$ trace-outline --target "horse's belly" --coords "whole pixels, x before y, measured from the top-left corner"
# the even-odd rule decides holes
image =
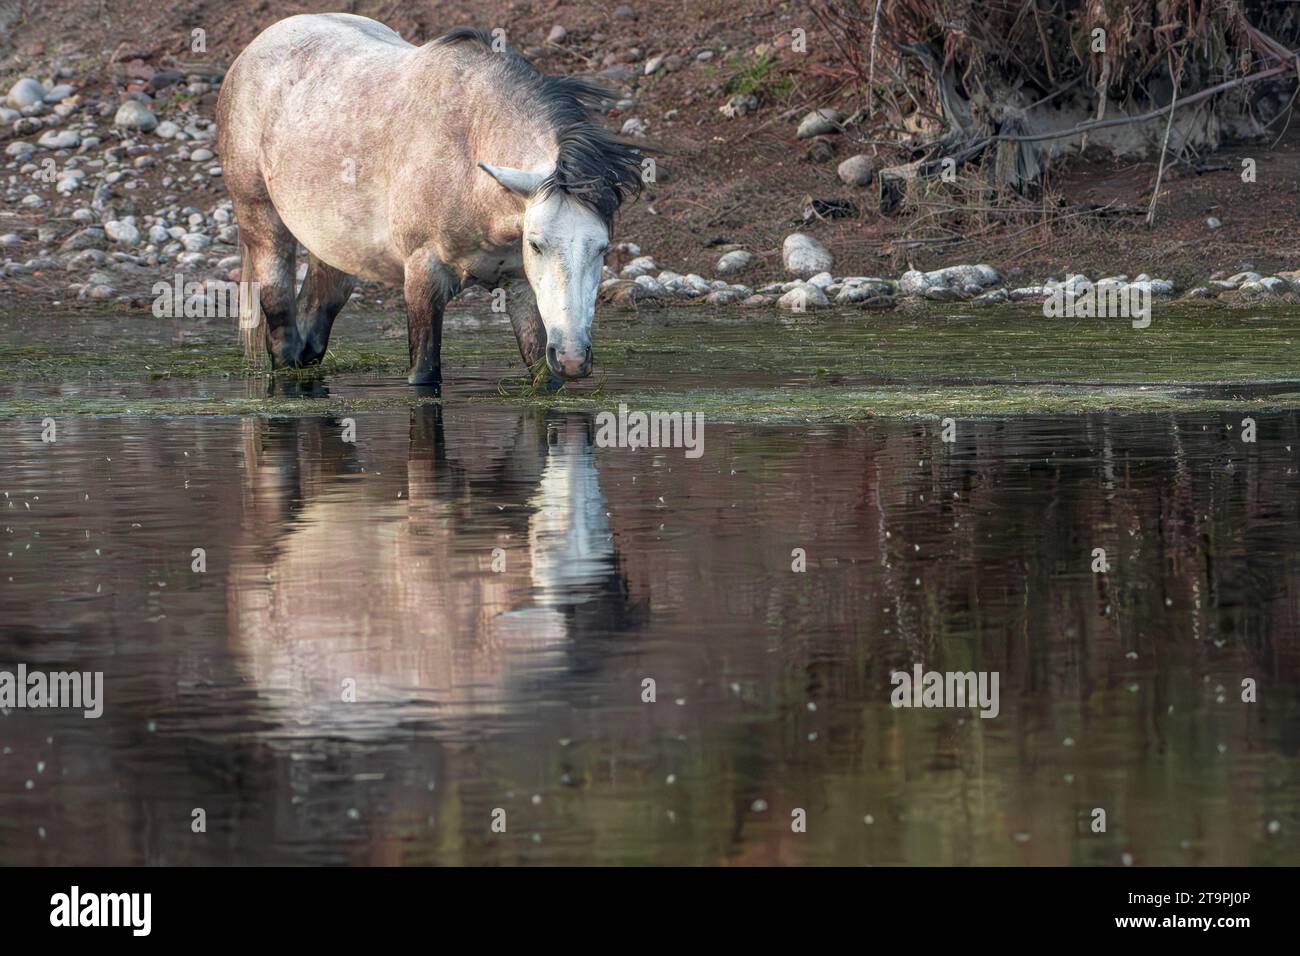
[[[404,265],[400,259],[391,253],[386,244],[369,241],[348,241],[349,237],[340,237],[333,234],[326,236],[314,236],[306,235],[298,240],[314,255],[329,265],[348,274],[402,286],[404,279]]]
[[[374,215],[373,209],[382,205],[376,199],[373,204],[340,202],[323,197],[320,202],[308,205],[276,202],[277,210],[285,224],[297,239],[307,250],[327,264],[351,275],[402,285],[404,272],[402,260],[391,247],[387,224]],[[271,196],[275,202],[275,189]]]

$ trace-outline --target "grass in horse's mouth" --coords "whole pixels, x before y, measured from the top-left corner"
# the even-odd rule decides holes
[[[502,397],[510,399],[524,399],[543,398],[554,393],[547,388],[550,376],[549,370],[544,360],[539,362],[530,369],[530,379],[526,381],[521,381],[514,377],[504,378],[498,381],[497,386],[498,394]]]
[[[513,377],[500,379],[497,386],[498,395],[513,400],[526,400],[555,398],[565,393],[567,382],[563,381],[554,389],[549,386],[552,376],[546,363],[543,359],[530,368],[531,380],[521,382]],[[594,388],[583,390],[582,395],[585,399],[602,396],[607,376],[602,372],[598,382]]]

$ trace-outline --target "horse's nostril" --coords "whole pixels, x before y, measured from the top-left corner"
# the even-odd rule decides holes
[[[568,347],[563,344],[558,346],[548,343],[546,350],[547,362],[553,372],[563,377],[570,378],[576,378],[585,376],[591,367],[592,349],[590,345],[581,346],[581,349]]]

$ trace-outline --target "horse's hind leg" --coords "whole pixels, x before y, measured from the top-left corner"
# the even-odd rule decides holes
[[[352,276],[326,264],[315,256],[309,254],[307,274],[297,299],[298,327],[302,342],[301,365],[316,365],[322,360],[328,345],[332,325],[338,313],[347,302],[353,286]]]
[[[246,265],[252,273],[242,278],[256,283],[264,326],[263,338],[274,368],[297,367],[302,362],[303,342],[295,319],[295,274],[297,242],[269,202],[240,202],[236,199],[235,210],[240,229],[240,238],[247,252]]]

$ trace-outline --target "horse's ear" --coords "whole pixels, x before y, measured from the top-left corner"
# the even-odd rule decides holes
[[[532,171],[508,167],[499,167],[480,162],[477,165],[494,178],[505,188],[526,198],[531,197],[550,174],[552,170],[548,169]]]

